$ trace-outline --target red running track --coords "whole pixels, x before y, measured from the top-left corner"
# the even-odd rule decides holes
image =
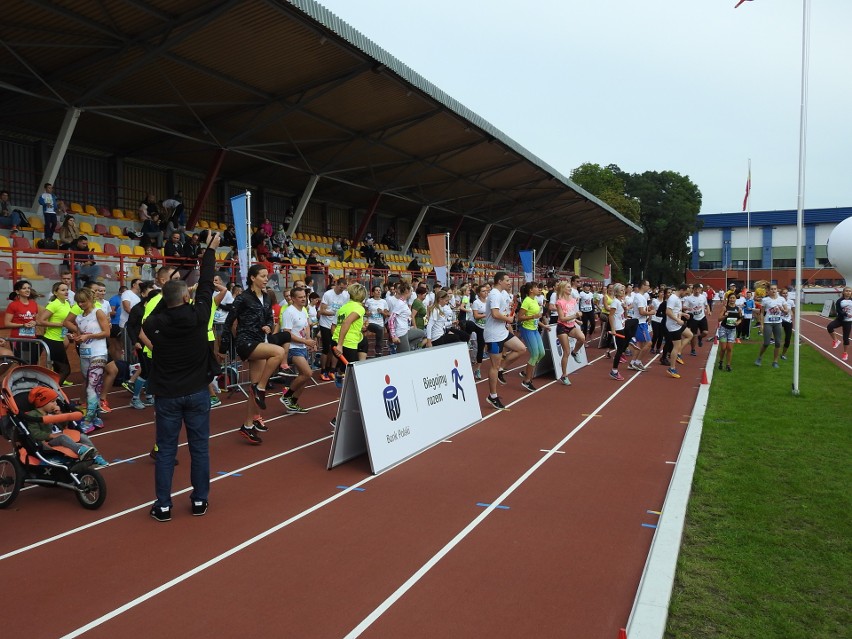
[[[245,636],[342,637],[530,636],[614,639],[626,623],[657,520],[695,397],[709,347],[681,367],[682,379],[669,379],[656,361],[646,373],[623,372],[628,380],[620,383],[608,379],[609,361],[601,358],[572,376],[570,388],[539,378],[539,391],[526,394],[514,373],[500,394],[512,410],[498,413],[486,408],[480,423],[382,475],[372,477],[365,457],[329,471],[325,469],[330,442],[328,421],[336,412],[337,391],[331,383],[308,388],[302,400],[312,413],[302,416],[275,415],[280,405],[273,400],[267,413],[270,428],[261,447],[249,447],[234,433],[242,418],[243,403],[231,400],[211,413],[212,486],[210,512],[203,518],[189,516],[189,457],[182,447],[173,487],[178,494],[171,523],[156,523],[148,515],[153,493],[152,463],[146,455],[153,441],[152,410],[115,409],[94,441],[109,459],[125,459],[104,471],[110,494],[104,507],[95,513],[81,509],[68,491],[38,488],[24,490],[11,510],[0,512],[0,579],[17,592],[3,619],[6,634],[53,637]],[[116,392],[112,404],[128,401],[128,394]],[[477,386],[482,400],[487,384]]]
[[[802,343],[808,343],[830,361],[849,374],[852,374],[852,359],[845,362],[841,360],[842,344],[836,349],[832,349],[832,341],[828,334],[826,329],[830,321],[818,314],[808,313],[803,313],[800,320]],[[842,331],[835,331],[834,335],[842,341]],[[852,345],[849,350],[851,359],[852,357]]]

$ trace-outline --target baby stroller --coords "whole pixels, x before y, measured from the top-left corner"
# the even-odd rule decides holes
[[[106,496],[106,484],[101,474],[94,468],[91,460],[81,460],[68,448],[50,447],[31,437],[28,425],[34,418],[25,414],[31,409],[28,398],[29,390],[36,386],[46,386],[57,392],[61,414],[42,416],[43,423],[67,423],[64,433],[76,441],[80,436],[75,424],[83,415],[71,405],[58,382],[58,377],[53,371],[39,366],[23,365],[17,358],[5,357],[0,363],[0,434],[12,444],[12,453],[0,456],[0,509],[9,507],[15,500],[24,484],[59,487],[73,490],[80,504],[87,509],[97,509],[104,503]]]

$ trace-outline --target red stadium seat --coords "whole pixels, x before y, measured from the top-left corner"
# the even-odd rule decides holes
[[[49,280],[59,280],[59,276],[57,272],[54,264],[49,262],[40,262],[37,266],[37,270],[38,274]]]

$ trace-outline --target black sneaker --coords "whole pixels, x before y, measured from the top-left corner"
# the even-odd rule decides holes
[[[494,408],[500,410],[510,410],[504,406],[499,397],[486,397],[488,403]]]
[[[531,379],[530,381],[524,380],[521,384],[523,388],[527,390],[528,391],[533,392],[538,389],[536,389],[533,385]]]
[[[193,500],[191,506],[193,516],[201,516],[205,515],[208,509],[208,500]]]
[[[499,369],[497,374],[497,378],[500,383],[504,385],[508,383],[505,377],[505,371],[501,369]]]
[[[723,370],[723,361],[721,360],[720,359],[718,367],[720,371]]]
[[[259,408],[266,409],[265,396],[265,390],[260,390],[256,384],[251,384],[251,392],[253,397]]]
[[[159,507],[155,504],[153,504],[150,513],[151,517],[160,522],[167,522],[171,520],[171,507]]]
[[[250,444],[254,445],[258,445],[262,443],[262,440],[257,433],[255,427],[249,429],[244,425],[238,430],[239,434],[247,440]]]
[[[267,432],[268,428],[264,421],[261,417],[258,417],[253,420],[253,427],[255,431],[262,432]]]

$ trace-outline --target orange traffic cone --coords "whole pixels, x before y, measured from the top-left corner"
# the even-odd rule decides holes
[[[710,384],[707,375],[706,369],[702,369],[702,373],[701,384],[704,385]]]
[[[619,630],[618,639],[627,639],[627,636],[626,629],[623,628]]]

